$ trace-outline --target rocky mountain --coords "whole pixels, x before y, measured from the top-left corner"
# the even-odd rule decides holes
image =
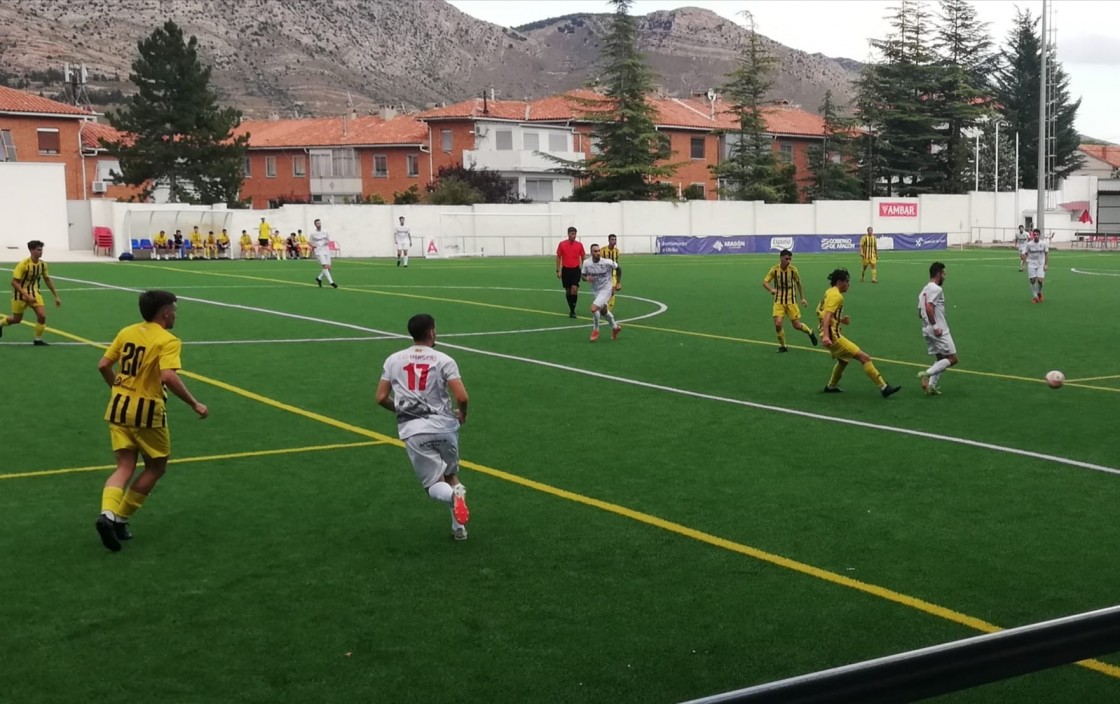
[[[55,97],[62,96],[61,71],[64,62],[87,65],[91,79],[88,92],[96,110],[115,102],[132,88],[127,78],[138,40],[170,18],[198,39],[203,59],[213,67],[213,80],[222,100],[252,117],[337,114],[352,107],[362,113],[386,104],[418,109],[435,103],[458,101],[490,90],[505,99],[535,98],[585,85],[596,77],[600,44],[609,26],[610,14],[570,15],[511,29],[474,19],[441,0],[91,0],[77,4],[46,0],[0,0],[0,81]],[[684,8],[639,17],[642,47],[668,96],[718,89],[733,64],[746,32],[733,22],[704,9]],[[852,97],[850,81],[858,64],[799,51],[765,40],[780,62],[772,94],[814,111],[828,88],[842,104]]]

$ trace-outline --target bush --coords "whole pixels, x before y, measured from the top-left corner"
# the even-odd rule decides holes
[[[682,190],[682,198],[685,200],[705,200],[705,194],[703,185],[699,184],[691,184]]]
[[[393,205],[407,205],[421,203],[422,197],[418,185],[414,184],[407,189],[403,191],[394,192],[393,197]]]
[[[438,205],[472,205],[483,201],[482,194],[468,182],[455,178],[442,178],[430,193],[428,199],[431,204]]]

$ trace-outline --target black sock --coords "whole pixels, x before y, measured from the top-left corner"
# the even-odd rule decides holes
[[[569,307],[572,312],[574,312],[578,301],[578,295],[568,294],[566,296]]]

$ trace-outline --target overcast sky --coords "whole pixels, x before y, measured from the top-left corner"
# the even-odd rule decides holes
[[[760,33],[791,48],[866,61],[869,57],[868,38],[884,37],[890,30],[884,18],[897,3],[893,0],[635,0],[631,12],[636,15],[682,7],[701,7],[742,23],[741,11],[751,11]],[[1071,80],[1071,93],[1082,100],[1076,127],[1083,134],[1120,143],[1120,19],[1120,0],[1052,0],[1059,56]],[[479,19],[509,27],[568,14],[611,12],[611,6],[604,0],[447,0],[455,7]],[[987,22],[994,41],[1002,47],[1016,15],[1016,7],[1029,8],[1036,17],[1041,12],[1042,0],[975,0],[973,4],[981,20]],[[927,2],[931,10],[936,10],[937,2]]]

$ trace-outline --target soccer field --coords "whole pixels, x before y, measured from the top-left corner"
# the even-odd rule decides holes
[[[807,323],[834,267],[851,268],[847,333],[903,391],[885,401],[856,364],[843,377],[844,394],[822,394],[832,360],[801,333],[787,329],[791,352],[779,355],[762,277],[778,257],[623,257],[624,285],[615,311],[625,326],[619,339],[588,343],[590,294],[580,293],[580,319],[571,321],[550,258],[417,261],[404,270],[389,260],[335,260],[336,290],[315,286],[316,263],[267,261],[50,264],[64,307],[48,309],[48,348],[30,346],[31,327],[6,327],[0,342],[6,386],[1,482],[0,632],[4,702],[195,702],[674,702],[1118,603],[1120,524],[1120,440],[1110,429],[1120,392],[1120,366],[1108,313],[1120,290],[1120,255],[1099,252],[1053,251],[1043,304],[1035,305],[1012,251],[883,253],[877,285],[859,282],[858,257],[796,255],[807,291]],[[115,555],[102,548],[93,526],[112,459],[103,414],[108,395],[95,364],[118,328],[138,321],[137,292],[148,287],[178,293],[185,383],[212,414],[200,422],[179,399],[170,399],[173,465],[132,525],[136,538]],[[436,316],[440,349],[456,358],[472,401],[460,446],[472,515],[468,542],[452,541],[446,508],[426,498],[395,435],[395,419],[372,401],[382,361],[403,345],[407,318],[421,311]],[[1099,702],[1120,700],[1120,655],[947,696],[951,702]],[[915,310],[932,260],[946,262],[947,314],[962,362],[942,378],[943,396],[923,396],[915,375],[930,364]],[[1048,369],[1062,369],[1069,382],[1056,392],[1041,381]]]

